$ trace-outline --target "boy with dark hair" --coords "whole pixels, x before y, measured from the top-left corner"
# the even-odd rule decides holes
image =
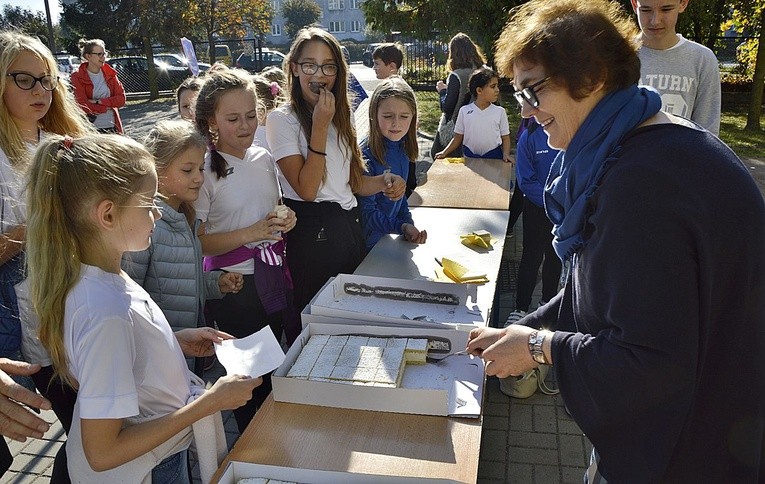
[[[373,61],[373,68],[375,71],[377,79],[384,79],[393,75],[398,75],[403,62],[403,52],[398,44],[392,43],[387,43],[381,45],[375,49],[372,55]]]

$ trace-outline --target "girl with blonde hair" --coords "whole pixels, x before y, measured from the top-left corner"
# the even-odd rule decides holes
[[[153,156],[158,174],[158,197],[155,201],[162,215],[156,224],[151,237],[152,243],[146,250],[130,253],[123,257],[122,266],[126,273],[147,291],[163,311],[174,331],[189,328],[206,327],[203,310],[207,299],[220,299],[226,293],[239,291],[243,282],[241,273],[216,271],[204,272],[202,265],[202,247],[196,234],[200,224],[196,218],[193,203],[198,199],[204,178],[204,157],[207,146],[206,140],[191,123],[181,120],[166,120],[158,123],[150,132],[143,143]],[[203,373],[202,358],[188,358],[187,362],[191,370],[199,376]]]
[[[362,153],[367,162],[367,174],[376,175],[389,171],[403,177],[407,176],[410,164],[414,164],[419,152],[416,134],[418,117],[416,100],[413,90],[401,77],[394,75],[383,80],[376,88],[372,95],[369,108],[370,128],[369,138],[362,147]],[[415,226],[405,197],[395,201],[388,200],[382,193],[371,196],[359,198],[367,249],[371,249],[385,234],[402,234],[407,241],[419,244],[425,243],[427,236],[426,230],[421,231]]]
[[[194,434],[203,481],[208,482],[226,448],[219,411],[243,405],[261,380],[235,375],[222,377],[206,392],[202,381],[189,372],[183,356],[211,356],[214,344],[232,336],[207,328],[185,329],[174,334],[162,312],[145,290],[122,271],[120,264],[124,252],[144,250],[149,246],[154,225],[160,214],[154,201],[157,195],[157,177],[152,156],[138,142],[116,135],[88,135],[76,138],[54,136],[41,144],[33,161],[28,182],[28,256],[31,296],[41,324],[40,338],[53,359],[56,375],[79,390],[67,446],[68,470],[73,483],[130,482],[188,483],[187,449]]]
[[[69,431],[74,400],[74,391],[59,382],[51,384],[53,372],[49,355],[39,343],[37,336],[36,320],[29,308],[25,270],[24,248],[26,236],[27,212],[23,197],[23,189],[30,158],[36,146],[52,134],[80,135],[94,131],[59,75],[57,62],[47,47],[36,39],[15,31],[0,32],[0,157],[0,335],[0,356],[16,360],[22,359],[34,365],[39,365],[43,368],[31,376],[36,387],[49,400],[65,431]],[[53,476],[55,483],[60,469],[65,483],[65,464],[56,459]],[[32,382],[27,378],[20,382],[32,389]]]

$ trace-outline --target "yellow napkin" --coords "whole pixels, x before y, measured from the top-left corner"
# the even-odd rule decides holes
[[[441,275],[457,283],[484,283],[489,281],[485,273],[481,273],[477,271],[472,271],[464,265],[452,259],[442,257],[441,262],[442,267],[436,270],[438,276],[442,279]]]
[[[446,157],[448,158],[443,158],[444,163],[465,163],[465,159],[462,157]]]
[[[478,230],[468,234],[460,236],[463,245],[472,245],[483,248],[492,248],[491,233],[485,230]]]

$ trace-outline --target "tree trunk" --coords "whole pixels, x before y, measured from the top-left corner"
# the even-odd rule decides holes
[[[209,62],[212,66],[216,61],[216,57],[215,40],[213,36],[213,32],[215,31],[215,26],[216,22],[215,19],[217,4],[217,0],[212,0],[210,3],[210,11],[208,29],[208,44]]]
[[[752,90],[747,117],[747,122],[744,129],[748,131],[757,131],[761,130],[760,119],[762,111],[763,89],[765,82],[765,46],[763,40],[765,37],[765,8],[762,8],[760,16],[760,38],[758,42],[758,46],[754,72]]]

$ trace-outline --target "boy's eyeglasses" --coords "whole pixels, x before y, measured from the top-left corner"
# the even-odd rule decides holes
[[[547,77],[524,88],[523,89],[514,91],[513,95],[522,109],[524,105],[524,101],[534,108],[538,108],[540,103],[538,99],[537,94],[535,88],[541,85],[550,79],[552,77]]]
[[[31,90],[34,88],[35,84],[39,82],[43,89],[47,91],[53,91],[57,86],[58,82],[58,78],[50,75],[46,75],[39,77],[32,76],[31,74],[20,72],[8,73],[7,76],[13,77],[15,83],[17,87],[23,90]]]
[[[320,68],[324,75],[329,76],[333,76],[337,75],[339,68],[338,64],[318,64],[310,62],[299,62],[295,64],[300,66],[303,73],[307,75],[314,75]]]

